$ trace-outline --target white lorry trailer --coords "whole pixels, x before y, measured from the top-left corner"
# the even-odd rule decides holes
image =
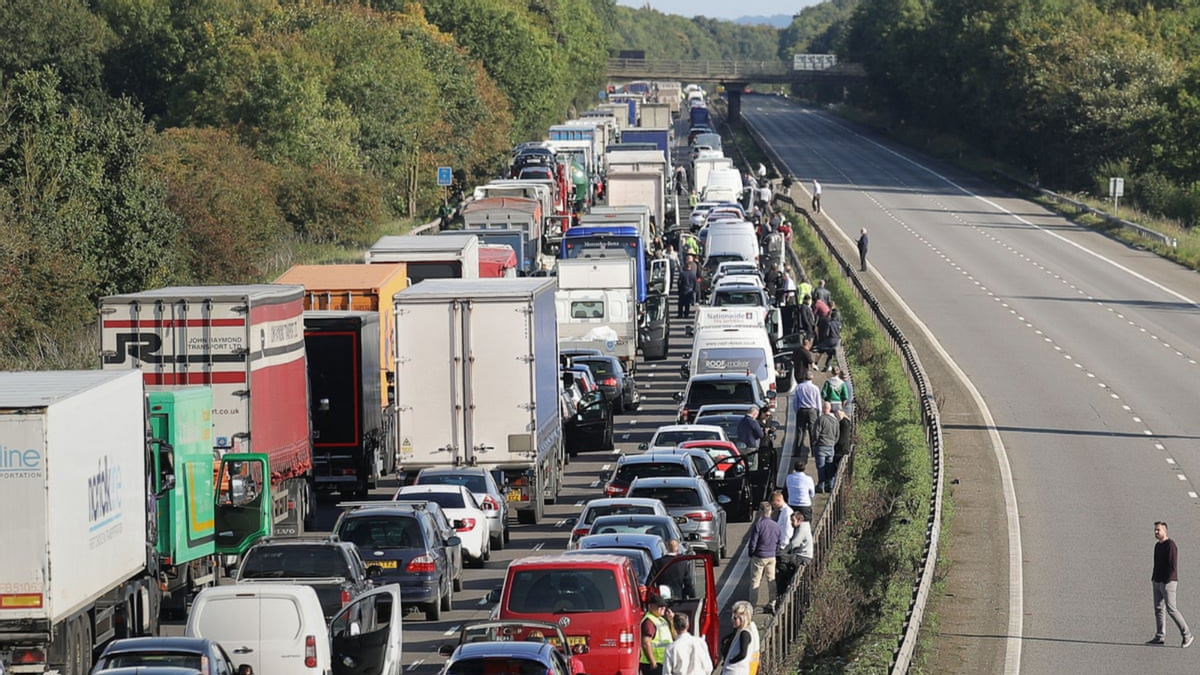
[[[0,664],[10,673],[41,673],[52,669],[64,675],[86,675],[91,669],[93,652],[113,638],[155,634],[161,597],[155,548],[156,520],[142,372],[127,370],[119,372],[81,371],[0,373],[0,513],[5,513],[4,545],[0,550]]]
[[[619,358],[625,371],[631,374],[635,371],[638,342],[636,307],[636,260],[627,258],[602,259],[579,258],[559,260],[558,267],[556,301],[560,348],[599,349],[603,354]]]
[[[395,294],[397,322],[397,427],[402,479],[410,481],[421,468],[436,466],[480,466],[494,471],[521,523],[537,523],[542,517],[545,503],[554,503],[561,488],[565,460],[561,412],[557,323],[554,303],[555,279],[542,276],[515,279],[431,280]]]
[[[365,254],[365,263],[384,263],[405,262],[410,286],[428,279],[443,278],[479,278],[479,241],[476,236],[463,234],[434,237],[418,235],[387,235],[380,238]]]

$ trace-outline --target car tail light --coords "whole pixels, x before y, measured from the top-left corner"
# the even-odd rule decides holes
[[[619,633],[619,645],[634,645],[634,634],[632,629],[627,628]]]
[[[472,518],[463,518],[462,520],[463,526],[455,529],[460,532],[469,532],[473,530],[476,524],[476,519]]]
[[[17,649],[12,652],[12,665],[29,665],[44,664],[46,661],[46,656],[44,651],[40,649],[34,649]]]
[[[499,505],[496,499],[490,495],[484,496],[482,507],[483,505],[484,510],[499,510]]]
[[[713,517],[712,513],[708,511],[703,511],[699,512],[687,513],[685,517],[690,520],[705,522],[712,521]]]
[[[776,391],[777,387],[776,381],[772,380],[769,384],[769,390],[772,391]]]
[[[624,487],[609,483],[605,488],[605,494],[611,496],[621,496],[625,494],[626,490]]]
[[[573,530],[572,535],[574,537],[581,537],[586,536],[590,533],[590,528],[578,528]]]
[[[305,667],[310,668],[317,668],[316,645],[316,638],[312,634],[305,637],[304,661]]]
[[[340,598],[342,606],[344,606],[352,600],[349,590],[343,589],[340,594]]]
[[[603,380],[602,384],[606,386],[617,386],[618,383],[616,379],[611,377]]]
[[[434,558],[427,554],[413,558],[407,566],[406,571],[410,573],[432,573],[436,571]]]

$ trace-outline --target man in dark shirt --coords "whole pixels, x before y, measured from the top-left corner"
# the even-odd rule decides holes
[[[750,602],[757,605],[759,597],[759,589],[764,573],[769,584],[774,584],[776,576],[776,558],[781,536],[779,525],[772,516],[773,509],[769,502],[761,502],[759,510],[759,516],[752,527],[748,544],[751,566],[751,579]]]
[[[1186,648],[1191,645],[1194,639],[1183,616],[1176,607],[1177,569],[1178,552],[1174,541],[1169,538],[1167,523],[1159,521],[1155,523],[1155,537],[1157,541],[1154,551],[1154,562],[1152,574],[1153,593],[1156,621],[1156,634],[1147,644],[1163,645],[1165,635],[1165,616],[1169,614],[1182,635],[1182,647]]]
[[[689,255],[680,273],[678,284],[678,303],[677,318],[685,319],[690,317],[691,307],[694,303],[697,286],[697,277],[695,269],[694,257]]]
[[[750,406],[745,415],[739,421],[737,431],[737,441],[743,444],[747,451],[752,451],[757,450],[764,435],[762,426],[758,420],[759,409],[755,406]]]

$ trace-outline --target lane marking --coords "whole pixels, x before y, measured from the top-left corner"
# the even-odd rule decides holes
[[[412,672],[414,671],[425,662],[425,659],[418,659],[411,664],[407,669],[408,672]]]
[[[531,550],[536,551],[541,551],[544,545],[544,542],[539,542],[533,546]]]
[[[458,632],[461,628],[461,625],[457,625],[450,628],[443,633],[444,636],[451,636]]]

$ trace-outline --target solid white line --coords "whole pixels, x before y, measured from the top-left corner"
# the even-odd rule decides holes
[[[1018,508],[1009,460],[994,419],[981,394],[927,326],[882,276],[877,274],[880,283],[930,342],[931,346],[947,364],[956,377],[968,391],[982,415],[1000,471],[1005,504],[1008,531],[1009,603],[1008,628],[1006,642],[1005,675],[1017,675],[1020,671],[1020,662],[1023,634],[1023,583],[1022,552]],[[847,243],[854,244],[854,240],[827,214],[828,219]],[[868,141],[894,154],[917,166],[921,165],[864,137]],[[954,185],[966,193],[972,194],[959,186]],[[931,169],[921,166],[935,175]]]
[[[719,611],[727,607],[733,593],[739,581],[745,577],[749,559],[746,548],[741,548],[738,552],[732,568],[718,594],[717,602]]]

